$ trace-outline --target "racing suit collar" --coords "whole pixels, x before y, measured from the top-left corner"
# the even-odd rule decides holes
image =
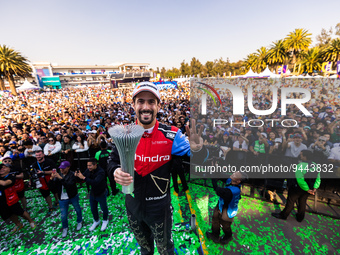
[[[146,131],[144,132],[143,137],[144,138],[148,138],[154,136],[152,135],[156,133],[154,132],[159,129],[158,128],[159,124],[157,120],[156,121],[156,122],[151,133],[149,133]]]

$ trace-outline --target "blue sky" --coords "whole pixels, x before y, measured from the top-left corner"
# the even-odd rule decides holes
[[[61,64],[107,64],[121,62],[145,62],[150,63],[152,67],[179,67],[182,61],[190,62],[192,57],[198,58],[202,63],[222,57],[224,60],[228,57],[232,62],[244,59],[249,54],[254,52],[262,46],[269,46],[273,41],[283,38],[296,28],[304,28],[310,30],[315,44],[315,36],[320,33],[321,29],[333,27],[340,22],[340,0],[319,1],[309,0],[300,1],[296,0],[278,1],[228,1],[216,0],[208,1],[194,0],[137,1],[133,0],[121,1],[112,1],[42,0],[4,0],[0,6],[0,11],[2,24],[0,34],[0,44],[5,44],[19,51],[31,61],[36,62],[44,61]]]

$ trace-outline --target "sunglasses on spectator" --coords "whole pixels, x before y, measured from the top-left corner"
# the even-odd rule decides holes
[[[51,142],[55,141],[53,139],[49,139],[49,142],[53,141]]]

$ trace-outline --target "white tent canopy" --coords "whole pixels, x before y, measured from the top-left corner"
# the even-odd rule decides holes
[[[23,85],[18,88],[19,91],[30,90],[39,90],[39,87],[33,85],[25,79],[25,81]]]
[[[264,77],[273,78],[279,78],[282,76],[273,73],[269,70],[268,65],[265,70],[259,74],[258,75],[259,77],[263,77],[266,78]]]
[[[241,77],[243,78],[247,78],[260,77],[257,73],[253,72],[253,71],[250,67],[250,69],[246,74]]]

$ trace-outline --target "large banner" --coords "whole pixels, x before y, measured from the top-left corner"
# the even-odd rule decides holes
[[[282,66],[278,66],[278,74],[285,74],[287,72],[288,66],[286,65],[280,65]]]
[[[322,72],[330,72],[331,71],[332,63],[333,62],[324,62],[322,65]]]

